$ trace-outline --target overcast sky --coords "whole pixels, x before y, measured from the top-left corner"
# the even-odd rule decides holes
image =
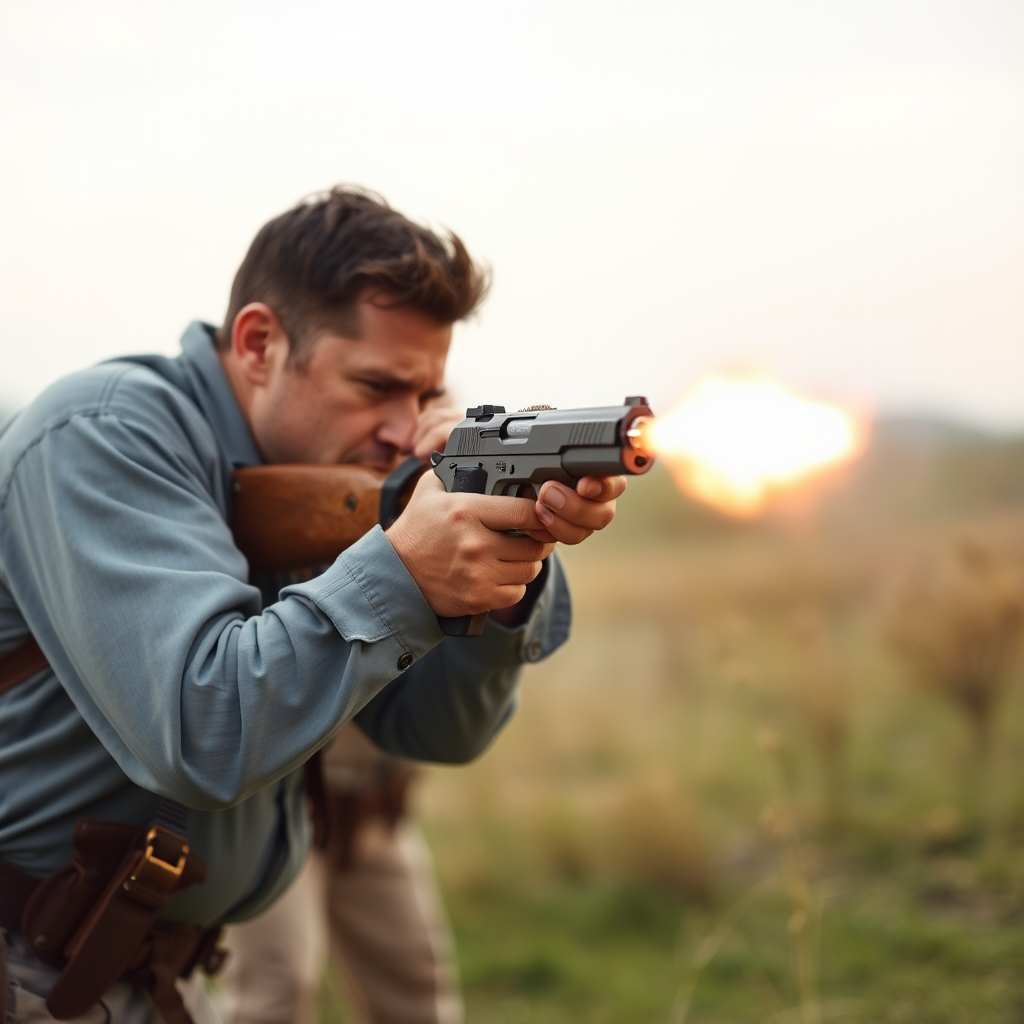
[[[0,0],[0,397],[22,402],[64,372],[125,351],[176,351],[181,330],[193,317],[219,321],[235,269],[258,225],[308,192],[339,182],[363,182],[418,219],[454,228],[494,268],[495,290],[479,319],[458,330],[449,379],[461,402],[603,404],[644,392],[663,410],[701,373],[720,368],[760,368],[800,387],[889,410],[939,411],[1001,426],[1024,426],[1024,4],[1017,0],[803,0],[602,3],[597,0],[366,0],[356,3],[303,0]]]

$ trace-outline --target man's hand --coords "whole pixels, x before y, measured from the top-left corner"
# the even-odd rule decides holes
[[[390,540],[436,614],[443,616],[467,615],[489,610],[495,619],[510,627],[520,624],[529,607],[516,608],[557,542],[575,545],[609,525],[614,518],[616,498],[625,491],[626,477],[583,477],[575,489],[550,481],[541,487],[537,500],[468,494],[448,495],[434,474],[428,472],[419,482],[404,513],[387,531]],[[431,407],[419,418],[411,451],[425,463],[433,451],[443,451],[452,430],[463,418],[459,410],[448,407]],[[502,530],[520,529],[528,537],[509,537]]]
[[[532,538],[547,543],[557,539],[568,544],[579,544],[594,532],[610,524],[615,514],[615,500],[625,489],[626,477],[601,478],[581,478],[576,490],[549,481],[541,488],[540,499],[535,506],[535,512],[546,528],[542,531],[527,531]],[[524,600],[520,605],[493,611],[491,617],[508,628],[516,628],[525,622],[532,608],[533,600]]]
[[[469,494],[449,494],[435,474],[428,472],[420,479],[404,512],[387,531],[387,536],[433,610],[439,616],[465,616],[510,607],[523,600],[527,585],[541,572],[542,560],[550,556],[555,543],[538,539],[547,531],[538,516],[535,503],[529,499]],[[524,537],[507,536],[507,530],[521,530],[529,535]]]
[[[459,410],[448,406],[431,406],[422,413],[418,420],[412,442],[412,452],[420,461],[427,463],[433,451],[444,451],[451,431],[465,418]]]
[[[542,486],[535,511],[543,527],[537,531],[523,531],[546,543],[557,541],[568,544],[579,544],[594,532],[608,526],[614,517],[616,499],[625,491],[626,477],[583,477],[575,489],[551,481]],[[423,462],[427,462],[432,451],[443,451],[451,431],[464,419],[460,410],[447,406],[432,406],[421,415],[417,424],[412,444],[412,453]]]
[[[547,543],[554,541],[572,545],[579,544],[593,533],[608,526],[614,518],[617,499],[626,489],[626,478],[622,476],[610,477],[584,477],[579,480],[576,490],[554,481],[548,481],[541,487],[535,507],[535,514],[544,527],[541,531],[526,531],[534,539]]]

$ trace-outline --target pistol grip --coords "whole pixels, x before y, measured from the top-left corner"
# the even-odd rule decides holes
[[[450,617],[438,616],[438,622],[445,636],[464,637],[473,637],[482,635],[488,613],[481,613],[470,616],[458,616]],[[461,468],[456,471],[452,493],[486,493],[487,474],[483,467],[477,468]]]

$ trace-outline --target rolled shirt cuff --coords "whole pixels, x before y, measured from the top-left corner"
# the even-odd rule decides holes
[[[402,672],[444,639],[437,617],[379,525],[342,553],[325,573],[311,581],[286,587],[280,596],[298,595],[314,603],[329,619],[345,640],[392,645],[396,672]],[[556,554],[549,556],[542,571],[548,576],[525,624],[509,629],[489,618],[482,636],[458,640],[465,650],[487,664],[535,663],[547,657],[568,639],[571,625],[571,602],[563,565]]]
[[[343,638],[350,642],[360,641],[393,647],[395,670],[401,673],[444,639],[436,617],[416,583],[380,527],[376,526],[341,554],[326,572],[311,581],[286,587],[280,596],[298,595],[312,602],[327,616]]]

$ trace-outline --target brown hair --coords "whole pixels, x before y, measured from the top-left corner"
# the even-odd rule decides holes
[[[226,318],[216,335],[218,349],[228,350],[235,316],[250,302],[264,302],[273,309],[289,339],[292,358],[301,365],[314,338],[330,327],[349,337],[359,337],[358,303],[368,292],[377,293],[375,300],[385,307],[414,309],[445,325],[466,318],[483,300],[489,288],[489,272],[474,262],[460,239],[452,232],[442,236],[405,218],[376,194],[357,187],[339,186],[312,196],[265,224],[255,237],[235,277]]]

